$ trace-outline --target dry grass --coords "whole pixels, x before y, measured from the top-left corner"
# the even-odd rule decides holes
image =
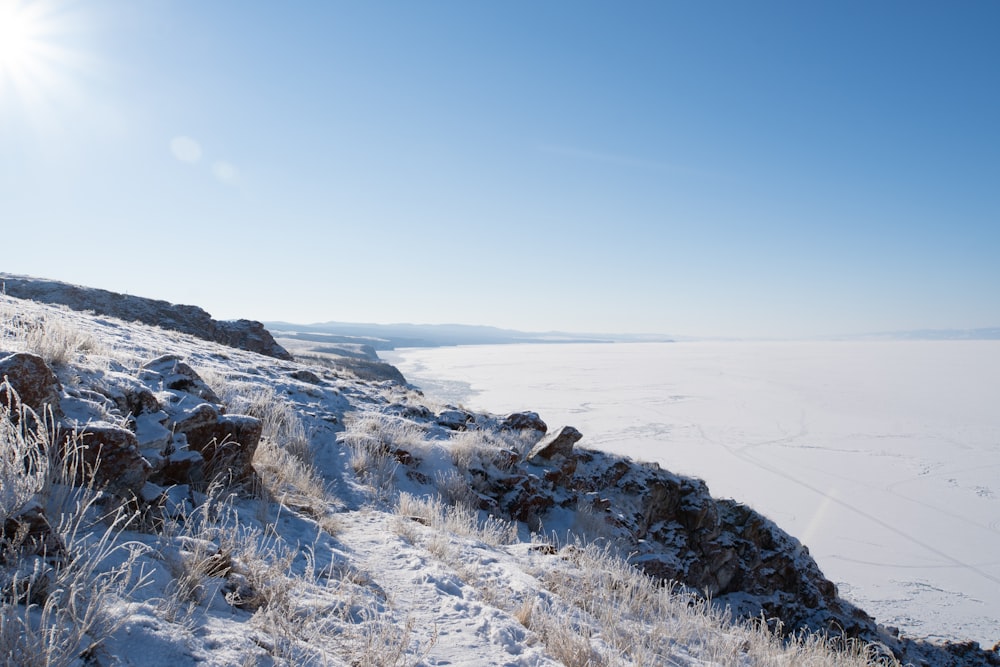
[[[567,610],[536,605],[531,614],[532,628],[541,627],[544,643],[555,642],[561,649],[570,648],[572,659],[583,659],[585,652],[576,648],[579,642],[562,636],[567,634],[600,638],[599,655],[579,664],[601,664],[630,665],[667,664],[679,644],[697,658],[718,665],[858,667],[880,664],[899,666],[897,661],[876,661],[876,652],[866,643],[832,639],[822,635],[805,634],[787,639],[778,636],[762,622],[736,622],[726,610],[719,610],[706,601],[661,583],[640,572],[615,554],[610,545],[577,544],[562,548],[560,555],[570,568],[553,568],[543,574],[546,586],[587,621],[566,624]],[[593,651],[598,649],[597,643],[589,642]]]
[[[107,613],[114,601],[127,598],[147,582],[137,563],[145,550],[144,546],[122,540],[124,528],[134,517],[122,507],[109,513],[98,511],[99,491],[92,486],[74,487],[82,453],[76,441],[68,441],[57,459],[48,458],[55,450],[45,421],[14,402],[0,407],[0,449],[4,463],[0,476],[0,488],[4,489],[4,525],[10,519],[15,520],[29,507],[40,508],[52,526],[51,534],[31,534],[27,528],[3,535],[0,556],[0,597],[4,602],[0,615],[0,659],[12,665],[49,667],[76,664],[125,620]],[[19,458],[28,468],[28,475],[16,465]]]
[[[415,518],[444,535],[459,535],[476,539],[490,546],[498,546],[512,544],[517,540],[516,526],[493,516],[483,517],[480,512],[466,505],[448,505],[439,497],[422,497],[403,492],[399,494],[396,512],[402,517]]]
[[[53,366],[63,367],[73,362],[82,354],[104,349],[98,341],[75,325],[70,315],[62,309],[53,307],[43,309],[26,307],[17,300],[0,295],[0,343],[6,348],[36,354]]]
[[[509,432],[498,432],[480,429],[455,432],[450,441],[449,450],[454,464],[461,470],[477,469],[507,471],[511,470],[523,456],[526,441],[517,434]]]
[[[350,465],[355,474],[367,487],[372,500],[379,503],[390,503],[395,495],[395,477],[399,464],[398,456],[403,452],[419,451],[426,447],[424,431],[415,423],[402,419],[380,414],[365,414],[348,419],[346,430],[337,440],[348,447]]]

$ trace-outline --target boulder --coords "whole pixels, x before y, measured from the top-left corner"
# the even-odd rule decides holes
[[[200,453],[208,469],[205,478],[210,479],[223,474],[234,483],[249,481],[253,474],[252,461],[262,433],[263,423],[255,417],[243,415],[223,415],[211,404],[201,404],[186,414],[184,419],[174,422],[174,432],[185,435],[189,451]]]
[[[184,362],[177,355],[165,355],[143,364],[140,376],[141,380],[148,383],[159,383],[161,388],[191,394],[211,403],[218,404],[222,402],[218,396],[188,364]]]
[[[438,424],[452,430],[463,431],[467,429],[469,424],[475,421],[475,417],[467,411],[456,408],[447,408],[436,414],[436,420]]]
[[[573,455],[574,444],[582,438],[582,433],[572,426],[565,426],[546,436],[535,445],[528,454],[527,460],[545,459],[550,460],[558,456],[569,458]]]
[[[500,425],[502,430],[511,430],[515,431],[532,430],[539,431],[546,434],[548,426],[539,416],[536,412],[523,411],[509,414],[503,420]]]
[[[134,434],[130,431],[111,424],[99,422],[88,424],[76,437],[76,441],[80,448],[80,454],[85,467],[86,479],[80,481],[94,481],[98,487],[120,496],[139,495],[151,472],[151,466],[141,454]]]
[[[54,373],[39,355],[19,352],[0,356],[0,401],[5,405],[10,405],[14,402],[6,387],[1,383],[5,380],[18,396],[22,404],[40,414],[47,408],[51,409],[56,416],[60,416],[59,401],[62,389],[61,384]]]

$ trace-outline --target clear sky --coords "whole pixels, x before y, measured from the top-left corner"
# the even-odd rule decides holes
[[[0,269],[202,306],[217,317],[306,322],[341,321],[487,324],[521,329],[735,336],[795,336],[909,329],[1000,327],[1000,2],[824,1],[820,2],[395,1],[252,2],[248,0],[0,0]]]

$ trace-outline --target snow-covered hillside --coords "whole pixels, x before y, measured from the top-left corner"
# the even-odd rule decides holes
[[[10,382],[0,388],[0,480],[1,657],[11,665],[650,665],[867,664],[899,658],[933,665],[1000,664],[997,656],[972,645],[933,646],[895,637],[839,597],[798,541],[741,504],[711,498],[704,483],[627,459],[578,447],[575,429],[550,429],[532,412],[500,416],[429,404],[418,391],[397,381],[362,379],[337,359],[318,355],[305,362],[270,357],[148,325],[0,296],[0,371]],[[786,636],[802,628],[848,636],[829,641],[818,635]],[[759,620],[733,623],[734,614]]]

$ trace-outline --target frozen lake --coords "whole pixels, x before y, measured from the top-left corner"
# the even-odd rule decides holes
[[[718,343],[515,345],[412,349],[380,354],[432,398],[494,413],[528,409],[537,411],[551,428],[571,423],[585,434],[580,445],[659,462],[665,469],[706,479],[714,495],[739,499],[767,515],[806,544],[826,575],[838,584],[842,594],[888,625],[895,625],[912,635],[977,640],[988,648],[1000,639],[1000,341]]]

